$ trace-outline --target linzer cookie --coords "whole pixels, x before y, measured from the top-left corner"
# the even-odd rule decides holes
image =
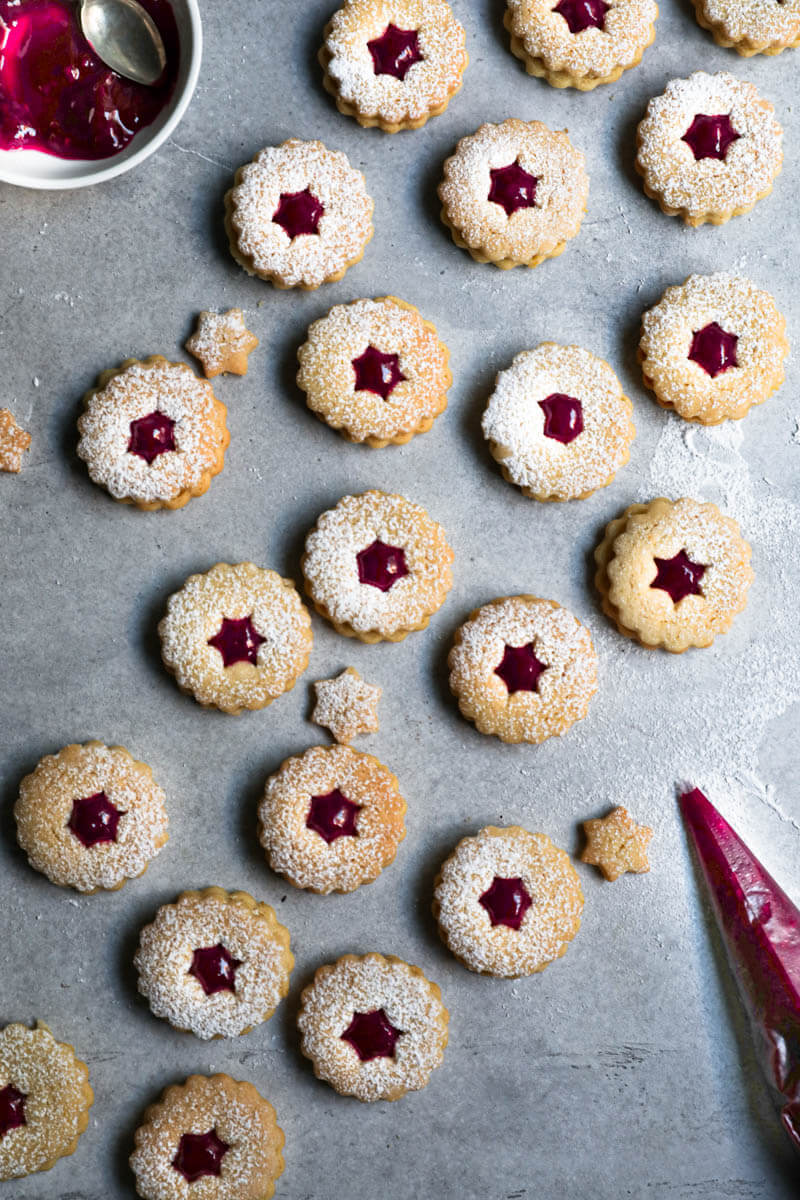
[[[73,1154],[88,1124],[88,1113],[94,1099],[87,1066],[76,1057],[73,1047],[56,1041],[47,1027],[39,1022],[32,1030],[21,1024],[9,1024],[0,1030],[0,1182],[19,1178],[52,1168],[60,1158]]]
[[[274,1194],[276,1181],[285,1168],[282,1154],[285,1138],[277,1123],[275,1109],[249,1082],[237,1081],[225,1074],[210,1076],[191,1075],[184,1084],[168,1087],[158,1102],[147,1109],[135,1136],[135,1149],[130,1158],[138,1195],[145,1200],[252,1200],[269,1200]]]
[[[426,628],[431,616],[440,608],[452,584],[450,566],[454,558],[443,529],[421,507],[400,496],[370,490],[360,495],[344,497],[333,509],[323,513],[307,538],[302,564],[307,591],[317,610],[332,623],[338,632],[368,642],[401,641],[408,633]]]
[[[259,837],[272,869],[285,876],[294,886],[320,893],[353,891],[362,884],[372,882],[395,857],[398,846],[405,836],[404,817],[406,806],[396,778],[378,759],[343,746],[313,747],[300,756],[287,759],[267,783],[259,809]]]
[[[709,275],[692,275],[680,286],[669,287],[657,305],[643,315],[639,356],[645,385],[654,391],[658,404],[673,410],[686,419],[709,425],[744,417],[751,407],[762,403],[784,382],[784,361],[789,349],[785,334],[786,323],[772,296],[746,279],[722,272]]]
[[[722,71],[713,75],[699,70],[687,78],[670,81],[663,95],[652,98],[638,127],[636,169],[643,176],[645,192],[669,215],[680,215],[688,225],[722,224],[734,216],[744,214],[771,191],[774,179],[782,167],[782,129],[775,117],[773,106],[761,97],[755,86]]]
[[[621,466],[628,461],[630,444],[635,434],[632,418],[632,407],[610,365],[579,347],[547,343],[518,355],[508,369],[499,373],[482,422],[483,434],[506,479],[520,488],[527,497],[543,501],[582,499],[610,483]]]
[[[554,5],[552,0],[507,0],[505,24],[511,35],[511,51],[522,61],[530,74],[544,78],[553,86],[587,90],[617,80],[624,71],[639,64],[644,50],[655,40],[655,21],[659,13],[655,0],[620,0],[610,5],[603,0],[560,0]]]
[[[321,142],[290,139],[279,146],[265,148],[237,172],[233,189],[226,194],[226,227],[232,255],[244,270],[283,288],[314,289],[327,282],[341,279],[347,270],[361,259],[366,245],[373,235],[373,202],[367,193],[363,175],[352,167],[344,153],[328,150]]]
[[[762,0],[694,0],[697,20],[702,27],[710,30],[718,45],[734,48],[740,55],[748,57],[758,53],[777,55],[785,49],[800,46],[800,0],[778,0],[774,3]]]
[[[475,611],[457,633],[449,656],[450,686],[458,700],[460,710],[483,734],[492,734],[507,742],[539,742],[566,732],[576,721],[584,718],[597,685],[597,658],[589,632],[573,615],[554,602],[522,594],[493,601]]]
[[[488,826],[473,837],[463,838],[443,865],[435,884],[433,910],[442,938],[454,955],[470,970],[499,977],[512,978],[538,973],[564,953],[579,930],[584,898],[578,877],[567,854],[542,833],[531,833],[517,826],[502,828]]]
[[[86,462],[90,477],[118,500],[144,510],[177,509],[208,490],[211,479],[223,470],[224,454],[230,440],[226,424],[226,407],[216,399],[210,383],[197,377],[186,364],[171,363],[161,356],[152,356],[144,360],[127,359],[120,368],[101,373],[96,386],[84,396],[85,410],[78,420],[79,439],[77,455]]]
[[[445,0],[346,0],[325,29],[320,61],[324,69],[324,87],[333,94],[340,112],[355,117],[362,126],[377,126],[389,133],[422,127],[430,117],[444,112],[453,94],[459,90],[468,59],[465,32]]]
[[[750,564],[751,550],[734,520],[723,515],[715,505],[686,498],[675,501],[659,498],[647,504],[634,504],[607,526],[605,537],[594,553],[597,566],[595,581],[602,598],[602,609],[616,624],[620,632],[650,648],[662,648],[677,654],[691,646],[706,647],[729,629],[735,616],[746,607],[748,589],[754,577]]]
[[[205,1039],[240,1035],[269,1019],[288,990],[293,961],[288,930],[278,922],[273,909],[244,892],[227,892],[215,886],[202,891],[185,891],[175,903],[161,906],[153,922],[141,931],[139,946],[134,959],[140,992],[147,998],[153,1014],[170,1022],[174,1027]]]
[[[168,598],[167,611],[158,628],[164,664],[174,676],[182,690],[194,696],[198,703],[233,714],[265,707],[291,688],[307,665],[313,641],[309,615],[291,581],[249,562],[232,565],[219,563],[204,574],[191,575],[180,590]]]
[[[589,184],[582,153],[572,145],[565,131],[553,132],[540,122],[509,119],[498,125],[486,124],[459,142],[454,155],[445,162],[443,179],[439,186],[443,220],[457,245],[468,250],[474,259],[505,269],[520,265],[535,266],[562,253],[568,241],[578,233],[586,207]]]
[[[59,886],[68,886],[85,893],[119,889],[127,880],[141,875],[168,839],[165,797],[146,764],[135,761],[126,749],[94,741],[83,745],[70,745],[40,761],[33,772],[22,780],[15,808],[18,841],[33,867]]]
[[[432,1072],[441,1063],[448,1038],[449,1013],[442,1003],[439,987],[425,978],[420,969],[394,957],[372,953],[361,957],[346,955],[335,963],[318,969],[311,984],[302,991],[298,1024],[302,1037],[301,1050],[312,1061],[315,1074],[343,1095],[353,1096],[362,1101],[396,1100],[410,1091],[424,1088]]]
[[[306,343],[297,351],[300,365],[297,381],[312,412],[351,441],[377,448],[408,442],[415,434],[428,431],[447,404],[447,390],[452,382],[448,352],[431,323],[423,319],[416,308],[392,296],[373,300],[364,299],[337,306],[310,326]]]

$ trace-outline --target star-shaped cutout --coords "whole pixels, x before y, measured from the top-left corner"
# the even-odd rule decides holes
[[[323,795],[312,796],[306,820],[306,827],[317,833],[329,845],[341,837],[358,837],[357,819],[362,807],[349,799],[336,787],[330,792]]]
[[[409,574],[404,549],[386,544],[377,538],[367,547],[356,555],[359,580],[362,584],[372,586],[383,592],[388,592],[398,580]]]
[[[259,647],[267,640],[256,630],[251,617],[235,619],[223,618],[219,632],[208,640],[208,644],[218,650],[222,656],[225,669],[245,660],[256,667]]]
[[[491,885],[479,898],[479,903],[488,913],[492,926],[503,925],[514,930],[519,930],[526,914],[532,903],[531,896],[521,877],[505,877],[495,876]]]
[[[155,411],[142,417],[131,421],[129,427],[130,436],[127,448],[128,452],[144,459],[149,467],[160,455],[176,450],[174,434],[175,421],[162,412]]]
[[[259,345],[259,339],[246,327],[242,310],[235,308],[223,313],[204,310],[199,314],[195,331],[185,344],[185,348],[201,362],[205,376],[210,379],[224,372],[241,376],[247,375],[249,354]]]
[[[538,680],[548,667],[538,659],[534,651],[534,642],[514,648],[506,643],[503,657],[499,665],[494,669],[494,673],[502,679],[510,696],[519,691],[538,692]]]
[[[509,218],[518,210],[535,206],[538,178],[530,174],[517,161],[505,167],[490,170],[491,185],[488,200],[502,206]]]
[[[603,30],[606,14],[611,6],[602,0],[560,0],[553,10],[565,19],[572,34],[578,34],[591,27]]]
[[[625,872],[646,873],[651,869],[647,856],[647,848],[653,835],[652,828],[636,824],[624,807],[617,807],[604,819],[594,819],[583,822],[588,844],[581,855],[581,861],[599,867],[607,880],[614,881]]]
[[[105,792],[102,791],[91,796],[74,800],[71,814],[67,826],[84,847],[88,849],[103,843],[115,843],[117,840],[119,819],[126,814],[126,810],[120,810],[110,801]]]
[[[370,1061],[376,1058],[394,1057],[398,1039],[403,1035],[403,1031],[393,1026],[383,1008],[366,1013],[355,1013],[348,1028],[341,1034],[341,1040],[347,1041],[355,1050],[362,1062]]]
[[[29,449],[32,437],[17,424],[11,412],[7,409],[0,409],[0,470],[12,473],[20,473],[23,453]]]
[[[234,958],[223,944],[219,943],[214,946],[195,949],[188,974],[193,976],[201,985],[207,997],[223,991],[236,992],[236,969],[242,965],[242,961]]]
[[[653,558],[658,572],[650,587],[668,592],[674,604],[677,604],[688,595],[702,595],[701,581],[706,569],[706,565],[694,563],[682,548],[672,559]]]
[[[566,445],[569,444],[583,432],[584,428],[582,405],[580,400],[562,393],[553,393],[538,403],[544,414],[544,436]]]
[[[737,349],[738,335],[726,332],[717,322],[711,322],[693,334],[688,358],[698,364],[712,379],[729,369],[738,366]]]
[[[222,1161],[230,1146],[218,1136],[215,1128],[206,1133],[200,1134],[186,1133],[182,1135],[177,1152],[171,1164],[176,1171],[180,1172],[190,1184],[206,1176],[220,1177],[222,1168]]]
[[[390,23],[380,37],[367,42],[367,46],[373,61],[373,67],[375,75],[390,75],[402,81],[412,66],[424,58],[420,50],[418,32],[414,30],[404,30]]]
[[[317,235],[319,223],[325,211],[324,206],[309,188],[295,193],[281,193],[278,206],[272,218],[273,223],[279,224],[284,230],[289,238],[293,240],[302,235]]]
[[[379,728],[377,709],[382,693],[382,688],[367,683],[354,668],[349,667],[336,677],[315,682],[316,702],[311,718],[313,722],[330,730],[337,743],[348,744],[356,735],[377,732]]]
[[[697,114],[682,139],[689,145],[696,161],[708,158],[724,160],[730,146],[742,136],[734,129],[729,114],[717,114],[713,115]]]
[[[355,377],[355,391],[369,391],[380,396],[385,402],[397,386],[407,378],[400,369],[398,353],[384,353],[369,345],[362,355],[352,360]]]
[[[25,1107],[26,1095],[10,1084],[0,1089],[0,1142],[7,1133],[16,1128],[26,1125]]]

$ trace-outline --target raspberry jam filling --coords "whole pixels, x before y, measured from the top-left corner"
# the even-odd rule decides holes
[[[152,123],[171,99],[180,63],[180,41],[175,18],[168,0],[140,0],[162,34],[167,58],[164,74],[152,88],[122,78],[99,60],[80,31],[76,0],[0,0],[0,150],[33,149],[64,159],[100,160],[117,154],[128,145],[140,129]]]
[[[403,30],[390,23],[380,37],[366,43],[373,61],[374,75],[390,75],[402,81],[412,66],[425,58],[420,51],[418,32],[414,30]]]
[[[208,640],[208,644],[218,650],[222,656],[225,669],[243,660],[257,666],[258,650],[266,639],[260,635],[253,625],[251,617],[235,619],[224,618],[217,634]]]
[[[212,947],[195,949],[191,965],[188,973],[198,980],[207,996],[221,992],[228,991],[235,994],[236,988],[236,969],[243,964],[237,959],[220,943]]]
[[[362,807],[350,800],[336,787],[329,793],[312,797],[306,820],[306,827],[312,830],[324,839],[326,843],[330,844],[340,837],[358,837],[357,818]]]
[[[730,146],[741,136],[733,127],[730,116],[726,114],[708,115],[698,114],[694,118],[689,128],[682,138],[690,147],[697,161],[707,158],[724,160]]]
[[[532,903],[531,896],[520,877],[506,878],[495,876],[491,885],[479,898],[479,902],[489,915],[492,926],[503,925],[515,930],[519,930],[526,914]]]
[[[84,847],[88,849],[103,843],[115,843],[117,839],[119,821],[126,811],[117,809],[103,791],[88,797],[74,800],[71,814],[67,826]]]
[[[538,679],[548,668],[535,655],[533,642],[514,648],[506,643],[502,661],[493,671],[503,680],[510,696],[519,691],[538,692]]]
[[[272,218],[273,223],[280,224],[290,239],[303,235],[317,235],[319,222],[325,211],[323,204],[307,187],[305,190],[293,193],[282,193],[276,210]]]
[[[149,465],[162,454],[175,450],[174,428],[175,422],[163,413],[156,411],[143,417],[130,422],[130,433],[128,452],[143,458]]]
[[[488,200],[501,205],[509,218],[518,210],[535,206],[538,178],[532,175],[521,167],[517,161],[505,167],[490,170],[491,184]]]
[[[399,365],[399,356],[395,353],[386,354],[369,345],[361,356],[352,360],[357,391],[369,391],[379,395],[385,402],[399,383],[405,381],[407,377],[401,371]]]
[[[403,1035],[403,1031],[393,1026],[382,1008],[368,1013],[354,1013],[351,1023],[341,1036],[341,1040],[345,1040],[354,1048],[363,1063],[377,1058],[394,1058],[397,1040]]]
[[[26,1125],[25,1107],[26,1095],[10,1085],[0,1089],[0,1141],[9,1132],[14,1129]]]
[[[694,331],[688,358],[698,364],[712,379],[732,367],[738,366],[737,351],[738,335],[726,332],[717,322],[712,322],[700,330]]]
[[[703,595],[700,582],[707,568],[706,565],[694,563],[682,548],[672,559],[653,558],[658,572],[649,587],[666,591],[670,596],[674,604],[677,604],[688,595]]]
[[[403,549],[388,545],[377,538],[372,544],[357,554],[357,564],[360,583],[377,588],[383,592],[388,592],[397,581],[409,573]]]
[[[565,19],[572,34],[578,34],[589,28],[593,27],[601,30],[605,28],[605,16],[611,6],[602,0],[562,0],[551,10],[558,13]]]
[[[190,1184],[206,1176],[220,1177],[222,1169],[222,1161],[230,1146],[217,1135],[216,1128],[202,1134],[187,1133],[182,1135],[177,1153],[171,1164]]]
[[[580,401],[565,394],[554,393],[538,403],[544,414],[544,435],[565,445],[570,443],[584,431],[582,405]]]

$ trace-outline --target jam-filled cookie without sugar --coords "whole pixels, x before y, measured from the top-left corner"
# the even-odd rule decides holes
[[[433,1070],[441,1064],[447,1043],[449,1014],[442,1002],[440,988],[425,978],[420,969],[394,957],[374,953],[359,957],[350,954],[317,970],[312,983],[303,990],[298,1018],[302,1053],[311,1060],[316,1076],[331,1085],[337,1092],[365,1101],[397,1100],[408,1092],[425,1087]]]
[[[465,32],[445,0],[346,0],[325,29],[324,42],[319,57],[324,70],[324,86],[334,97],[340,112],[353,117],[364,127],[376,126],[389,133],[420,128],[431,117],[443,113],[454,93],[459,90],[468,59]]]
[[[727,48],[733,48],[742,56],[749,57],[758,53],[774,56],[786,49],[800,47],[800,0],[777,0],[773,2],[761,0],[693,0],[697,19],[701,27],[709,30],[718,44]]]
[[[249,1082],[238,1081],[225,1074],[209,1076],[192,1075],[182,1084],[166,1088],[159,1101],[147,1109],[134,1136],[135,1148],[130,1158],[138,1195],[145,1200],[247,1200],[270,1200],[275,1191],[275,1182],[284,1170],[284,1135],[277,1123],[275,1109]]]

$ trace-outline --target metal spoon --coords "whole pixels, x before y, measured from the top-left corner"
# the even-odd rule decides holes
[[[78,0],[80,24],[83,34],[98,57],[115,72],[138,83],[151,86],[159,80],[166,65],[166,52],[162,38],[153,19],[137,0]]]

